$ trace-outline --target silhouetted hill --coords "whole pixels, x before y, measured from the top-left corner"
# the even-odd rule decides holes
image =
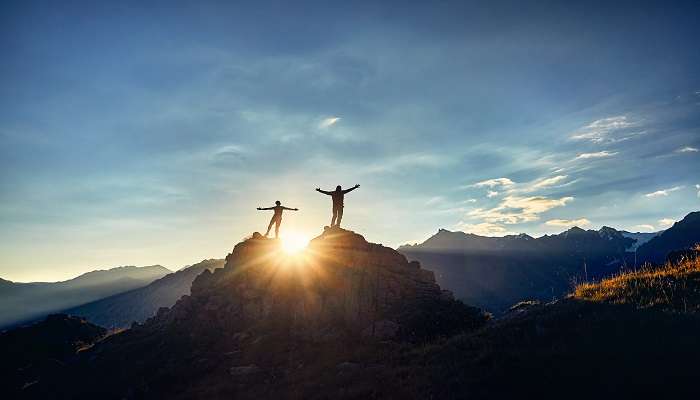
[[[429,345],[411,352],[410,361],[404,368],[415,372],[413,393],[419,398],[473,398],[478,399],[543,398],[697,398],[697,381],[700,376],[695,363],[700,355],[697,339],[700,329],[700,261],[695,259],[657,269],[624,274],[599,283],[579,286],[571,296],[550,304],[531,303],[517,308],[480,330],[455,336],[446,342]]]
[[[433,274],[391,249],[367,242],[361,235],[337,228],[329,228],[311,242],[305,252],[297,256],[287,256],[277,240],[263,238],[258,234],[236,246],[226,259],[226,267],[201,273],[192,284],[191,295],[182,297],[170,310],[164,309],[143,324],[109,337],[81,355],[81,359],[62,375],[53,377],[46,385],[59,384],[61,396],[89,398],[251,398],[310,397],[314,389],[296,385],[298,380],[319,371],[338,368],[354,371],[359,366],[349,361],[364,354],[376,354],[384,341],[419,342],[450,334],[472,330],[484,324],[486,317],[478,310],[454,300],[434,282]],[[26,392],[28,396],[43,392],[38,387]]]
[[[105,297],[144,286],[172,272],[165,268],[157,266],[140,267],[128,266],[89,272],[67,281],[51,283],[19,283],[4,281],[0,284],[0,328],[41,318],[47,314]]]
[[[691,213],[686,218],[664,232],[650,233],[632,233],[605,226],[597,231],[574,227],[560,234],[533,238],[523,234],[500,237],[486,237],[441,229],[434,235],[421,244],[400,247],[399,251],[410,259],[419,261],[428,268],[435,271],[437,282],[445,288],[454,292],[456,297],[467,302],[497,313],[503,312],[516,302],[528,299],[548,301],[566,294],[575,282],[594,280],[616,273],[625,268],[633,269],[647,262],[663,263],[671,251],[686,248],[692,244],[700,242],[700,213]]]
[[[580,284],[572,294],[552,303],[529,302],[518,304],[502,317],[485,323],[481,313],[454,300],[433,283],[431,274],[389,249],[366,242],[360,236],[333,228],[313,241],[306,254],[294,258],[280,253],[278,242],[257,236],[237,245],[223,269],[202,273],[194,282],[191,296],[184,296],[171,310],[163,310],[142,325],[108,337],[46,375],[40,376],[20,393],[26,398],[164,398],[187,399],[212,398],[260,399],[265,398],[333,399],[386,398],[416,399],[609,398],[695,398],[697,393],[700,321],[700,261],[696,258],[616,276],[597,284]],[[576,229],[568,237],[584,234]]]
[[[63,311],[65,314],[80,316],[91,322],[111,329],[128,327],[134,322],[142,323],[148,318],[153,317],[160,307],[170,307],[184,295],[188,295],[193,281],[204,270],[212,270],[223,267],[224,260],[210,259],[184,268],[156,280],[144,287],[121,293]]]
[[[700,243],[700,212],[693,212],[684,217],[681,221],[676,222],[672,227],[640,246],[637,250],[637,257],[644,261],[657,264],[664,262],[670,252],[677,250],[688,249]]]
[[[0,373],[3,378],[2,398],[18,398],[23,391],[35,384],[44,376],[49,376],[60,371],[70,359],[74,357],[79,349],[89,346],[106,335],[106,329],[89,323],[82,319],[61,314],[50,315],[43,321],[30,326],[17,328],[0,334]],[[49,397],[51,393],[42,393]]]

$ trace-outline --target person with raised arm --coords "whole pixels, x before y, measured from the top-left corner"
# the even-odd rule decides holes
[[[334,191],[326,191],[316,187],[316,191],[328,195],[332,197],[333,207],[333,213],[331,223],[331,227],[335,226],[340,227],[341,222],[343,214],[344,202],[344,195],[360,187],[361,185],[357,184],[351,188],[343,190],[339,184]]]
[[[257,210],[273,210],[274,212],[267,229],[265,237],[267,237],[274,223],[275,226],[275,238],[278,238],[279,234],[279,230],[282,219],[283,210],[298,211],[298,208],[290,208],[282,206],[280,201],[276,201],[275,206],[271,207],[264,208],[258,207]]]

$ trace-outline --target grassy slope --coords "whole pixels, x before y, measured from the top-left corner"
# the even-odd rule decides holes
[[[674,264],[667,264],[661,268],[646,268],[638,271],[621,274],[596,284],[584,284],[577,287],[573,295],[576,299],[614,304],[631,304],[638,308],[657,308],[669,311],[686,312],[695,313],[700,311],[700,259],[695,258]]]
[[[695,394],[697,380],[700,376],[696,363],[699,358],[700,316],[697,312],[700,301],[700,261],[695,259],[653,270],[649,269],[620,275],[597,284],[581,285],[566,299],[550,304],[532,306],[522,312],[513,313],[474,333],[455,336],[442,343],[435,343],[413,351],[409,358],[416,374],[416,392],[423,397],[446,398],[510,398],[524,396],[551,398],[591,396],[596,398],[661,396],[667,398],[686,398]]]

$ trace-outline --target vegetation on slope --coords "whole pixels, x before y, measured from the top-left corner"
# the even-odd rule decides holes
[[[631,304],[638,308],[658,308],[663,310],[683,312],[695,312],[700,311],[700,258],[692,257],[676,262],[669,262],[661,268],[646,267],[637,271],[622,273],[614,277],[603,280],[599,283],[590,283],[579,285],[575,290],[573,297],[580,300],[610,303],[615,304]]]
[[[416,397],[433,398],[514,398],[519,397],[554,398],[569,397],[574,386],[577,396],[603,398],[647,398],[655,396],[670,398],[688,398],[696,389],[696,383],[700,375],[695,365],[700,356],[697,340],[700,334],[700,262],[694,258],[657,268],[625,273],[598,283],[580,285],[568,298],[548,304],[526,303],[481,329],[411,350],[406,357],[411,366]]]

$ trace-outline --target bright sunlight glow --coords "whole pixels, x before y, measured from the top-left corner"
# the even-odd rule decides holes
[[[284,235],[281,239],[282,245],[282,249],[288,254],[294,254],[298,253],[307,247],[309,241],[308,237],[300,233],[296,232],[291,232]]]

